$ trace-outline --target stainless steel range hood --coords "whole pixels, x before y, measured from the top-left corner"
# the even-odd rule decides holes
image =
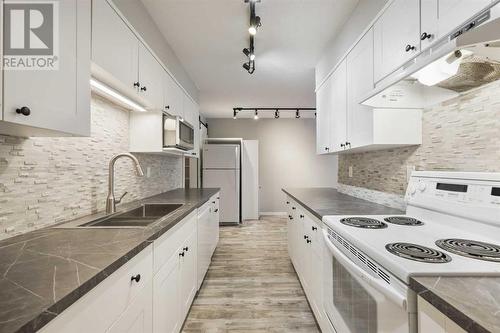
[[[492,6],[458,28],[452,33],[438,41],[384,79],[377,83],[375,89],[362,99],[362,104],[380,108],[424,108],[457,96],[463,93],[500,79],[500,1],[495,1]]]

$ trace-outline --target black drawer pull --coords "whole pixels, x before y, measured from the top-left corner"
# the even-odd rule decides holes
[[[301,214],[300,217],[301,218],[303,219],[305,216]]]
[[[188,252],[189,251],[189,247],[185,247],[184,246],[183,251]]]
[[[219,210],[220,209],[215,209],[214,211],[216,214]]]
[[[141,277],[141,275],[139,274],[136,275],[131,277],[131,281],[136,281],[138,283],[140,281]]]
[[[185,253],[183,252],[178,254],[180,255],[178,256],[184,257],[185,255]]]
[[[315,231],[317,230],[317,227],[313,226],[312,225],[312,230]]]
[[[312,243],[312,241],[308,239],[307,238],[306,243],[308,243],[308,244]]]

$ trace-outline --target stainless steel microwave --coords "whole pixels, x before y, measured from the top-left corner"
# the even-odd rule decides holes
[[[176,148],[184,150],[189,150],[194,149],[194,129],[192,125],[188,123],[179,116],[174,116],[164,113],[163,116],[163,148]]]

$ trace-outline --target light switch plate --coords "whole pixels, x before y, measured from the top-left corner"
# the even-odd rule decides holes
[[[353,166],[351,166],[353,165],[349,166],[349,172],[348,170],[349,176],[349,178],[352,178],[353,176]]]
[[[151,167],[147,167],[146,173],[146,177],[149,178],[151,177]]]

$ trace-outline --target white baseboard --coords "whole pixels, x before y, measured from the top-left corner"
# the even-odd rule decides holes
[[[285,212],[260,212],[259,215],[262,216],[285,216],[288,214]]]

